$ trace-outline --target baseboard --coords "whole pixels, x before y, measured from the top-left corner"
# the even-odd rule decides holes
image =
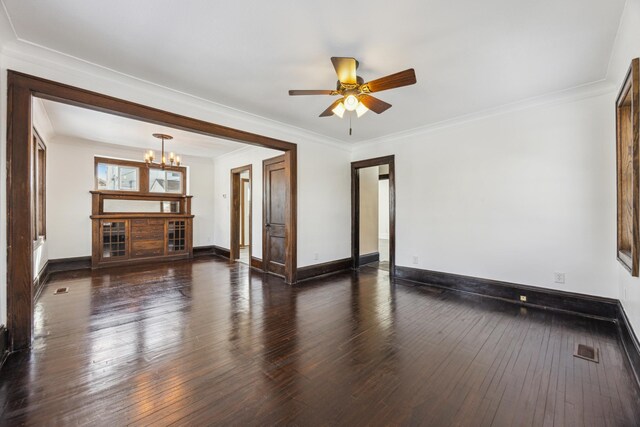
[[[214,245],[208,246],[194,247],[194,257],[210,255],[216,255],[225,258],[230,259],[230,251],[229,249]],[[262,259],[251,256],[251,268],[257,269],[263,272],[263,264]]]
[[[592,317],[602,318],[613,321],[617,320],[619,311],[618,300],[607,298],[554,290],[531,286],[474,277],[407,267],[396,266],[396,279],[402,279],[458,291],[477,294],[501,299],[525,305],[564,311]],[[526,297],[526,303],[520,300],[521,295]]]
[[[49,261],[47,261],[40,271],[37,276],[33,281],[34,301],[37,301],[41,294],[44,287],[50,276]]]
[[[346,258],[344,259],[336,260],[323,263],[298,268],[297,275],[298,282],[301,281],[317,277],[335,273],[351,269],[352,265],[352,258]]]
[[[207,246],[201,246],[193,247],[193,254],[194,258],[205,256],[215,255],[215,246],[211,245]]]
[[[375,262],[378,262],[380,257],[379,252],[374,252],[372,253],[367,254],[363,255],[360,255],[359,260],[359,265],[361,266]]]
[[[45,285],[55,273],[87,269],[91,268],[91,256],[85,256],[83,257],[79,257],[56,259],[51,259],[47,261],[33,282],[34,296],[34,301],[37,301],[40,296],[41,295]]]
[[[217,255],[225,258],[230,259],[230,250],[225,248],[214,245],[212,246],[211,246],[214,255]]]
[[[79,257],[75,257],[56,259],[52,259],[48,260],[48,272],[49,274],[53,273],[71,271],[87,269],[91,269],[91,256],[83,256]]]
[[[261,271],[263,271],[263,260],[259,258],[251,256],[251,268],[257,269]]]
[[[635,334],[622,305],[619,301],[618,304],[618,317],[617,322],[620,339],[630,364],[637,383],[640,387],[640,342]]]

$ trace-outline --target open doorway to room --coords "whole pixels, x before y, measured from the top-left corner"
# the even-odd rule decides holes
[[[389,271],[389,262],[390,258],[389,243],[389,173],[388,175],[389,165],[380,165],[378,172],[378,190],[377,194],[378,204],[378,238],[379,268],[383,270]]]
[[[191,199],[189,182],[205,185],[210,182],[206,173],[199,174],[193,164],[197,159],[190,160],[189,174],[193,179],[186,181],[187,170],[181,166],[168,165],[163,168],[156,165],[162,157],[156,156],[156,162],[135,144],[136,138],[125,138],[117,121],[123,119],[137,121],[153,128],[144,130],[144,146],[153,131],[172,134],[185,133],[250,145],[257,149],[283,153],[285,204],[283,270],[280,274],[288,284],[296,283],[297,274],[297,237],[296,204],[297,148],[295,144],[189,117],[9,70],[8,74],[7,193],[7,327],[10,351],[30,348],[34,331],[34,290],[39,284],[40,273],[34,280],[34,271],[40,271],[38,253],[34,253],[34,237],[44,241],[44,206],[40,207],[33,200],[45,195],[36,185],[39,170],[44,171],[33,159],[45,156],[34,150],[33,102],[37,100],[76,109],[81,112],[104,114],[105,131],[118,133],[106,141],[97,137],[98,130],[82,120],[75,120],[78,132],[88,134],[66,142],[67,132],[63,142],[55,136],[56,150],[47,149],[47,162],[52,164],[56,161],[66,164],[66,168],[46,168],[48,176],[52,170],[59,171],[60,182],[82,186],[81,191],[72,194],[87,199],[78,204],[92,209],[69,209],[69,204],[47,191],[47,218],[57,210],[66,212],[63,221],[76,227],[71,235],[82,234],[83,243],[72,248],[91,249],[91,256],[81,254],[83,264],[89,259],[93,266],[93,247],[103,247],[92,243],[108,241],[118,261],[131,262],[144,258],[165,256],[169,253],[179,251],[181,257],[193,257],[186,220],[182,218],[164,218],[172,215],[190,217]],[[120,161],[116,168],[101,168],[87,139],[100,144],[100,152]],[[200,228],[193,227],[194,240],[205,237],[200,247],[226,257],[230,250],[211,244]],[[55,240],[69,246],[68,239],[54,239],[58,227],[48,226],[46,243],[40,246],[46,250]],[[131,202],[136,205],[133,212],[104,201]],[[53,260],[65,265],[78,261],[78,257],[64,255]],[[119,178],[132,175],[122,173],[127,167],[137,169],[137,180]],[[93,228],[82,227],[83,233],[77,233],[79,223],[71,220],[71,213]],[[102,169],[114,172],[107,181],[100,181]],[[226,200],[227,185],[215,195]],[[194,201],[194,209],[201,209],[203,199],[199,198]],[[211,169],[211,160],[206,160],[201,171]],[[67,155],[55,155],[63,152],[62,146],[71,150]],[[118,188],[109,188],[107,182],[118,183]],[[117,148],[126,141],[131,147]],[[170,139],[165,134],[160,146]],[[206,211],[195,218],[207,218]],[[78,161],[79,157],[86,156],[88,161]],[[73,159],[72,167],[68,167],[69,159]],[[230,158],[221,154],[217,159]],[[78,179],[78,173],[88,178]],[[112,220],[117,216],[123,220]]]
[[[366,265],[387,271],[393,276],[395,264],[395,188],[394,155],[351,163],[352,165],[352,262],[355,269]]]
[[[247,265],[251,265],[252,249],[252,165],[246,165],[231,170],[231,195],[232,199],[231,225],[230,229],[231,233],[230,246],[231,259],[241,262]]]
[[[285,268],[286,239],[287,205],[286,194],[290,191],[286,188],[289,184],[286,178],[286,169],[283,156],[279,156],[263,161],[263,267],[264,271],[284,276]]]

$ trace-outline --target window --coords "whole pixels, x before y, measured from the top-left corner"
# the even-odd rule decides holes
[[[635,59],[632,64],[618,96],[616,105],[617,135],[616,140],[617,150],[617,236],[618,260],[629,270],[632,275],[637,277],[640,272],[640,236],[638,220],[638,206],[640,202],[640,189],[638,185],[640,167],[638,162],[638,154],[640,150],[640,144],[637,119],[638,111],[640,107],[640,90],[633,76],[637,74],[640,67],[639,60]]]
[[[46,238],[46,147],[37,133],[34,128],[33,147],[33,162],[32,175],[33,197],[33,239],[36,241],[42,240]]]
[[[155,164],[151,165],[147,163],[137,161],[94,156],[94,178],[95,182],[94,187],[97,192],[110,192],[137,193],[143,195],[159,195],[164,194],[183,195],[187,187],[186,180],[187,167],[173,167],[167,166],[164,170]]]
[[[182,193],[182,172],[150,168],[149,171],[149,191],[156,193]]]
[[[105,163],[98,163],[96,173],[97,190],[103,190],[126,191],[139,191],[139,168],[132,166],[127,166]]]

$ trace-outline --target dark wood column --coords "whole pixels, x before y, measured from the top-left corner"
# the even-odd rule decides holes
[[[33,327],[32,262],[32,227],[31,185],[31,163],[32,159],[31,140],[31,116],[32,112],[31,94],[29,89],[16,84],[13,76],[9,75],[9,87],[7,149],[7,298],[7,321],[10,347],[13,351],[30,347]]]

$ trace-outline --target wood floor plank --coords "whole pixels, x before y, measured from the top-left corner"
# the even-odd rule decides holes
[[[640,393],[632,377],[613,324],[604,321],[519,306],[502,301],[390,280],[387,272],[369,268],[308,281],[292,288],[277,278],[253,272],[244,266],[213,257],[161,265],[58,274],[45,288],[35,307],[35,338],[32,350],[11,355],[0,373],[0,425],[416,425],[557,426],[570,425],[617,426],[640,425]],[[572,357],[575,343],[590,344],[600,349],[600,364]],[[53,296],[54,287],[69,286],[69,294]]]

